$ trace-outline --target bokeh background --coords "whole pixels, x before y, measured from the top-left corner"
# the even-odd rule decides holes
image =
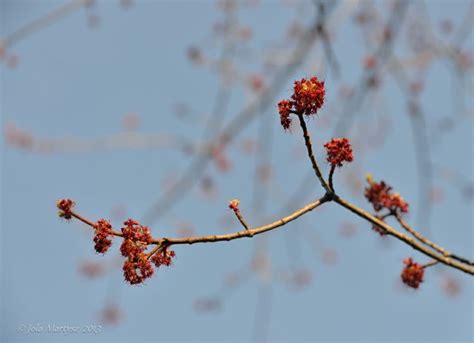
[[[141,286],[129,286],[123,280],[117,239],[105,257],[94,253],[91,229],[80,223],[60,220],[54,203],[64,196],[76,200],[76,210],[91,219],[109,218],[117,228],[129,217],[144,221],[156,237],[227,233],[240,228],[227,205],[229,199],[240,198],[242,212],[253,226],[285,216],[323,193],[308,162],[299,126],[285,132],[280,126],[275,103],[291,94],[293,80],[314,75],[326,81],[327,101],[319,116],[308,121],[319,162],[328,170],[322,155],[322,144],[334,136],[345,135],[353,142],[356,161],[336,172],[336,186],[341,194],[365,209],[371,209],[363,196],[366,173],[390,183],[412,205],[407,220],[433,240],[465,257],[473,258],[473,102],[472,73],[474,44],[472,34],[474,10],[472,1],[126,1],[62,1],[1,0],[0,48],[2,138],[1,245],[1,338],[2,342],[59,341],[332,341],[469,342],[473,340],[473,278],[440,265],[429,269],[419,290],[408,289],[399,281],[403,258],[410,256],[424,264],[430,260],[392,238],[381,237],[370,225],[334,205],[323,206],[283,228],[258,237],[222,243],[175,247],[177,257],[172,267],[161,269]],[[98,326],[98,333],[47,333],[48,325],[75,327]],[[233,137],[228,145],[218,144],[210,155],[207,144],[218,142],[223,132]]]

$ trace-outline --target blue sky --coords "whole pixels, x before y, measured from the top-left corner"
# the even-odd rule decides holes
[[[66,223],[56,216],[55,201],[66,196],[77,201],[77,210],[92,219],[111,216],[112,208],[125,207],[126,217],[139,218],[165,192],[165,183],[186,168],[192,157],[170,148],[123,149],[44,154],[25,151],[5,144],[2,138],[1,259],[1,338],[5,342],[65,341],[249,341],[259,337],[254,325],[265,322],[257,304],[265,299],[272,299],[266,336],[269,341],[473,341],[472,277],[440,266],[427,271],[423,286],[416,292],[402,288],[399,279],[403,258],[410,255],[424,263],[427,259],[397,241],[381,239],[367,224],[333,205],[323,207],[280,230],[271,232],[260,238],[223,243],[176,247],[177,262],[170,268],[157,271],[154,277],[137,288],[123,283],[120,267],[92,281],[77,272],[79,264],[85,261],[114,261],[115,249],[104,257],[94,254],[91,231],[76,222]],[[185,53],[190,45],[201,46],[209,58],[219,58],[223,43],[213,38],[212,27],[224,17],[214,2],[204,1],[138,1],[127,10],[116,1],[99,1],[92,9],[81,9],[12,45],[6,53],[20,56],[16,69],[1,63],[1,112],[3,129],[11,124],[45,138],[79,137],[90,140],[123,132],[122,121],[125,114],[132,112],[140,114],[140,134],[170,133],[200,142],[206,118],[211,111],[220,82],[215,73],[190,63]],[[240,198],[242,210],[255,225],[287,215],[278,211],[311,168],[298,127],[287,134],[279,127],[275,106],[263,111],[264,130],[259,130],[259,120],[248,125],[227,152],[233,167],[223,174],[211,163],[205,174],[214,181],[217,195],[211,198],[196,187],[168,213],[150,226],[155,236],[176,236],[176,230],[191,223],[197,235],[228,232],[238,227],[227,208],[227,200]],[[444,193],[444,201],[434,205],[430,221],[432,238],[460,254],[472,258],[473,204],[461,196],[457,181],[473,182],[472,70],[465,74],[469,88],[460,91],[449,62],[435,61],[424,75],[426,87],[420,99],[430,133],[432,162],[460,173],[451,182],[434,173],[434,185]],[[366,152],[354,151],[357,162],[337,172],[336,181],[341,193],[359,206],[370,209],[362,194],[354,194],[343,180],[346,172],[362,182],[367,171],[391,184],[413,205],[408,220],[416,224],[419,185],[413,137],[405,97],[388,72],[381,90],[371,93],[357,114],[361,119],[348,137],[358,142],[356,149],[380,144],[372,142],[373,125],[381,118],[391,124],[382,144]],[[361,62],[367,53],[361,34],[354,26],[353,7],[340,3],[335,29],[334,51],[342,70],[339,79],[326,67],[322,45],[318,42],[303,66],[290,78],[275,102],[290,95],[292,80],[315,74],[327,81],[327,106],[309,125],[317,152],[331,136],[334,114],[340,110],[340,86],[354,83],[362,73]],[[254,39],[245,45],[253,54],[234,57],[240,71],[247,75],[261,71],[261,56],[270,50],[283,55],[294,47],[280,38],[294,18],[307,26],[313,17],[310,2],[299,1],[295,7],[278,1],[263,1],[238,10],[238,23],[253,27]],[[260,131],[272,136],[272,175],[264,212],[252,213],[255,156],[242,153],[241,141],[254,139]],[[60,1],[1,0],[1,37],[64,3]],[[118,326],[103,326],[99,334],[62,334],[17,332],[22,325],[36,327],[101,325],[98,314],[109,300],[119,305],[123,318]],[[425,1],[435,30],[442,19],[450,18],[456,26],[469,7],[469,1]],[[250,92],[238,83],[234,83],[228,110],[223,113],[225,124],[252,98]],[[208,313],[197,312],[193,305],[197,299],[218,293],[224,297],[219,311]],[[298,290],[281,280],[286,274],[303,270],[311,272],[311,285]],[[440,286],[444,272],[456,278],[463,290],[456,298],[447,297]],[[255,249],[269,255],[270,274],[255,273],[250,266]],[[219,290],[226,274],[241,271],[246,281],[234,289]],[[173,114],[173,105],[183,101],[195,111],[185,120]],[[295,210],[322,193],[315,179],[312,190],[289,210]],[[441,137],[435,129],[442,119],[451,118],[456,125]],[[341,237],[340,225],[348,222],[356,225],[357,232],[351,239]],[[408,34],[403,31],[395,49],[397,56],[411,56],[404,42]],[[338,263],[329,266],[321,260],[324,251],[336,251]],[[99,26],[92,28],[86,24],[90,14],[100,17]],[[471,34],[463,47],[472,54],[474,46]],[[389,2],[376,3],[387,19]],[[114,218],[112,223],[120,228],[121,219]]]

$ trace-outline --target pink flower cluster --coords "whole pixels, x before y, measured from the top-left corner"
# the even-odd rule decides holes
[[[369,202],[373,205],[375,211],[379,211],[385,208],[395,212],[399,211],[407,213],[409,209],[409,204],[401,197],[399,193],[392,193],[392,187],[388,185],[383,181],[377,183],[369,180],[369,186],[365,190],[365,196]]]
[[[123,265],[123,269],[125,280],[132,284],[138,284],[142,282],[153,275],[154,271],[149,261],[147,256],[144,252],[148,245],[152,242],[152,237],[148,228],[133,220],[130,219],[124,222],[124,227],[122,228],[123,240],[120,250],[123,256],[128,258]]]

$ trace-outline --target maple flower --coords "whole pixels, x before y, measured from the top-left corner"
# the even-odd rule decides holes
[[[292,120],[290,117],[291,112],[293,104],[291,101],[287,100],[283,100],[278,103],[278,108],[280,116],[280,120],[281,124],[285,130],[289,129],[289,128],[291,124]]]
[[[165,249],[164,251],[154,254],[151,258],[152,262],[154,263],[157,268],[163,265],[168,266],[172,265],[172,260],[175,256],[175,252],[172,250]]]
[[[290,97],[293,99],[296,112],[307,115],[311,115],[316,114],[318,110],[322,107],[325,99],[325,86],[324,81],[319,81],[316,76],[309,79],[302,78],[300,81],[294,81],[294,94]]]
[[[388,203],[388,206],[389,208],[398,209],[403,212],[408,212],[409,206],[407,202],[401,197],[399,193],[395,193],[391,195],[390,200]]]
[[[316,114],[323,104],[325,99],[325,88],[324,81],[319,81],[317,77],[313,77],[309,79],[302,78],[300,81],[294,81],[294,90],[290,100],[283,100],[278,103],[278,109],[280,116],[280,120],[281,124],[285,130],[289,129],[292,121],[290,115],[293,113],[299,115],[307,115],[307,116]]]
[[[417,289],[421,282],[423,282],[424,270],[423,266],[413,261],[412,258],[407,258],[403,260],[405,267],[402,272],[401,275],[402,282],[408,286]]]
[[[99,253],[104,253],[108,250],[112,243],[109,237],[112,233],[112,228],[111,223],[104,219],[99,219],[95,225],[94,224],[95,234],[93,240],[95,243],[94,249]]]
[[[369,185],[365,190],[365,196],[370,203],[372,203],[374,210],[378,212],[384,208],[394,212],[399,211],[406,213],[409,209],[409,204],[401,197],[399,193],[392,193],[392,187],[387,184],[383,181],[378,182],[380,183],[374,182],[371,178],[368,179]]]
[[[353,162],[353,155],[352,148],[347,138],[334,138],[323,146],[327,149],[327,161],[334,167],[339,166],[337,167],[342,167],[343,162]]]
[[[143,252],[152,241],[152,237],[149,230],[147,226],[143,226],[136,221],[130,219],[124,222],[125,227],[122,228],[122,233],[124,239],[120,248],[122,255],[126,257],[132,257],[139,254]]]
[[[72,200],[68,199],[61,199],[59,200],[58,200],[56,205],[59,210],[58,215],[63,218],[67,219],[71,219],[72,217],[72,213],[71,215],[72,208],[75,204]]]
[[[152,276],[154,272],[153,268],[151,264],[148,260],[146,255],[143,253],[139,253],[141,254],[136,255],[132,258],[128,258],[124,263],[123,267],[124,277],[126,281],[133,285],[142,283],[146,279]]]

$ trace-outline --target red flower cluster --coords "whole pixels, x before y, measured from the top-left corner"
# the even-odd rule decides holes
[[[311,115],[316,114],[318,109],[322,107],[325,97],[325,88],[324,81],[320,81],[315,77],[310,78],[312,79],[307,80],[303,78],[301,81],[295,81],[294,86],[294,93],[291,98],[294,100],[294,105],[296,112],[301,113],[307,115]]]
[[[112,243],[109,237],[112,233],[112,225],[108,221],[104,219],[99,219],[95,225],[94,223],[95,234],[93,240],[95,243],[94,249],[99,253],[104,253],[108,250]]]
[[[319,81],[316,76],[308,80],[304,78],[299,81],[294,81],[294,91],[291,97],[292,100],[283,100],[278,103],[278,109],[279,111],[281,124],[285,130],[289,128],[292,120],[291,121],[290,114],[292,113],[310,115],[316,114],[323,104],[325,99],[325,88],[324,81]]]
[[[148,244],[151,242],[152,238],[149,228],[145,226],[143,226],[138,222],[132,219],[128,219],[128,220],[124,222],[125,227],[122,228],[122,232],[124,239],[130,240],[134,242],[142,242]]]
[[[57,201],[57,207],[59,210],[59,214],[58,212],[59,217],[61,217],[67,219],[71,219],[72,217],[71,213],[72,209],[72,208],[75,204],[72,200],[68,199],[61,199]]]
[[[146,279],[152,276],[154,272],[153,268],[147,258],[146,254],[142,253],[138,254],[128,258],[125,262],[123,266],[124,276],[126,281],[133,285],[142,283]]]
[[[347,138],[334,138],[323,146],[327,149],[327,160],[333,167],[337,166],[341,168],[344,161],[349,162],[353,161],[353,155],[352,148]]]
[[[291,112],[292,104],[293,103],[288,100],[283,100],[278,103],[278,109],[279,111],[281,124],[285,130],[289,129],[289,128],[291,124],[292,120],[290,117]]]
[[[157,268],[163,265],[168,266],[172,265],[172,260],[175,256],[175,252],[172,250],[168,250],[166,249],[161,252],[157,253],[154,254],[151,259]]]
[[[399,193],[395,193],[391,195],[391,196],[389,204],[389,207],[395,210],[399,209],[400,211],[404,212],[408,212],[409,205],[408,204],[400,195]]]
[[[154,271],[144,251],[151,242],[152,238],[150,231],[147,227],[143,226],[136,221],[130,219],[124,222],[125,227],[122,228],[122,232],[124,240],[120,248],[122,255],[127,258],[123,266],[125,280],[132,284],[138,284],[143,282],[147,278],[151,277]]]
[[[383,181],[379,183],[374,182],[369,179],[369,186],[365,190],[365,196],[369,202],[373,205],[375,211],[379,211],[385,208],[389,209],[391,211],[395,211],[408,212],[409,204],[401,197],[399,193],[391,193],[392,187],[388,185]]]
[[[121,254],[126,258],[123,265],[123,274],[126,281],[133,285],[143,283],[146,279],[151,277],[154,273],[152,262],[158,267],[163,265],[170,266],[175,255],[174,250],[168,250],[169,245],[159,245],[157,250],[153,250],[154,254],[147,253],[147,249],[150,244],[161,244],[158,242],[154,241],[148,227],[142,225],[135,220],[129,219],[123,223],[124,225],[121,229],[121,235],[114,231],[110,222],[105,219],[100,219],[96,222],[92,223],[76,214],[71,210],[75,203],[69,199],[62,199],[56,202],[59,210],[59,216],[70,220],[74,216],[92,226],[95,231],[93,240],[95,244],[94,248],[99,253],[105,254],[112,244],[111,236],[116,235],[123,237],[123,241],[120,247]],[[85,272],[92,275],[101,271],[96,268],[84,268]],[[238,210],[238,200],[233,200],[229,206]]]
[[[404,284],[410,287],[417,289],[422,281],[423,283],[424,270],[423,266],[413,261],[412,258],[407,258],[402,262],[406,265],[401,274],[401,278]]]

